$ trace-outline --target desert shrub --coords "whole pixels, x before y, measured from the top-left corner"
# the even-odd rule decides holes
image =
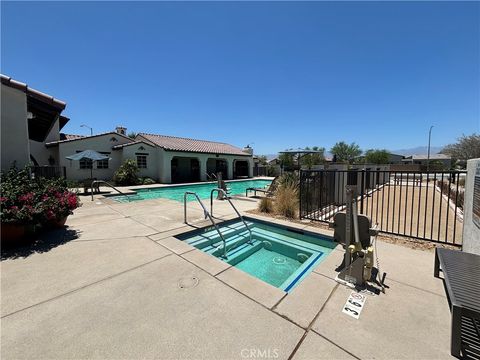
[[[131,185],[135,185],[139,183],[138,174],[139,170],[137,165],[135,161],[131,159],[127,159],[117,170],[114,175],[114,180],[117,185],[127,186]]]
[[[140,179],[141,184],[144,185],[149,185],[154,184],[157,182],[151,178],[147,177],[144,177]]]
[[[294,172],[286,172],[278,178],[277,182],[277,186],[280,187],[290,187],[288,186],[294,187],[298,189],[300,182],[300,180],[298,174]]]
[[[274,209],[273,207],[273,203],[272,199],[267,197],[263,197],[260,201],[258,208],[260,212],[267,213],[272,213]]]
[[[275,198],[275,212],[280,215],[284,216],[288,218],[295,218],[298,210],[299,202],[299,195],[298,186],[296,186],[292,183],[287,183],[279,186],[276,191]]]

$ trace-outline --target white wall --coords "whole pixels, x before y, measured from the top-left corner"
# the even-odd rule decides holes
[[[1,166],[2,170],[6,170],[11,167],[14,162],[19,169],[30,163],[30,153],[27,117],[27,105],[25,92],[1,84],[1,114],[0,118],[1,124]]]
[[[127,159],[137,160],[137,156],[136,153],[148,154],[147,157],[147,169],[139,169],[139,177],[149,177],[157,181],[158,181],[159,177],[159,167],[157,155],[158,151],[155,147],[142,143],[123,147],[123,150],[116,150],[120,152],[124,151],[123,152],[123,161]]]
[[[66,156],[73,155],[79,151],[90,150],[94,150],[98,152],[110,152],[109,169],[96,169],[96,163],[94,163],[93,173],[93,177],[102,180],[111,180],[115,172],[122,163],[122,150],[112,150],[113,146],[131,142],[131,140],[117,134],[111,133],[104,135],[84,138],[77,140],[59,143],[59,161],[61,166],[65,166],[67,179],[78,180],[82,180],[90,178],[90,169],[80,169],[79,161],[73,161],[66,159]],[[113,137],[118,141],[111,141]]]
[[[480,173],[480,159],[473,159],[467,161],[467,170],[468,172],[466,180],[465,189],[464,214],[463,235],[462,251],[473,253],[480,255],[480,227],[473,222],[473,213],[472,209],[474,200],[473,195],[475,175],[478,167]]]
[[[45,143],[56,141],[60,140],[59,129],[59,118],[58,116],[54,123],[51,129],[44,142],[38,142],[33,140],[29,140],[30,149],[30,153],[35,159],[39,164],[40,166],[45,165],[50,165],[49,160],[50,156],[55,160],[54,166],[59,166],[59,156],[57,147],[46,148]]]

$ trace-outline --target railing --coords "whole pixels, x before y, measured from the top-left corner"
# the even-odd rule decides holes
[[[91,190],[90,188],[91,194],[91,201],[95,200],[94,199],[94,193],[93,188],[94,190],[95,185],[103,183],[104,184],[105,184],[119,193],[127,198],[128,201],[130,201],[129,195],[124,193],[111,184],[106,181],[102,180],[93,180],[91,184]]]
[[[345,202],[346,198],[345,185],[357,185],[359,213],[369,216],[373,223],[378,223],[379,231],[390,234],[407,236],[419,239],[447,243],[460,246],[461,242],[463,222],[463,199],[460,195],[463,185],[461,185],[466,173],[461,171],[447,172],[395,171],[375,169],[361,170],[302,170],[300,174],[300,218],[329,222],[336,213],[345,210]]]
[[[223,243],[223,251],[222,249],[223,254],[222,257],[226,259],[227,259],[226,251],[226,242],[224,238],[212,216],[205,207],[203,203],[196,192],[185,192],[184,195],[184,223],[188,225],[187,218],[187,196],[190,195],[194,195],[204,211],[205,219],[208,217],[215,228],[221,239]],[[212,242],[211,246],[218,248]]]
[[[57,178],[61,177],[66,178],[66,167],[62,166],[32,166],[31,169],[32,175],[33,173],[35,177],[42,177],[51,179],[52,178]]]
[[[249,239],[248,243],[252,245],[253,245],[252,236],[252,232],[248,225],[245,221],[243,217],[231,201],[227,193],[223,189],[219,188],[216,188],[211,190],[210,201],[210,206],[211,204],[210,211],[210,212],[213,217],[213,196],[214,192],[219,192],[223,194],[224,195],[224,199],[226,199],[234,210],[245,226],[249,232]]]

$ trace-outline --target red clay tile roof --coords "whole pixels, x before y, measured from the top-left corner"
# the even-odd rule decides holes
[[[132,142],[118,145],[113,146],[112,149],[120,149],[129,146],[139,144],[145,144],[152,147],[155,146],[151,144],[146,141],[142,140],[137,140]]]
[[[84,135],[69,134],[61,133],[60,134],[60,140],[68,140],[79,139],[85,137]]]
[[[35,89],[31,88],[26,84],[13,79],[3,74],[0,74],[1,83],[5,85],[22,91],[29,95],[54,106],[60,110],[64,110],[66,106],[65,102],[55,98],[52,96],[39,91]]]
[[[114,131],[110,131],[110,132],[101,133],[89,136],[83,136],[77,135],[76,137],[68,139],[67,138],[63,139],[61,138],[60,140],[51,142],[44,144],[48,147],[55,146],[61,143],[86,139],[91,138],[107,135],[118,136],[133,141],[133,140],[125,135],[120,134]]]
[[[216,142],[186,138],[143,133],[137,135],[161,147],[166,150],[173,151],[180,151],[191,152],[208,153],[219,154],[251,156],[244,152],[239,148],[225,143]]]

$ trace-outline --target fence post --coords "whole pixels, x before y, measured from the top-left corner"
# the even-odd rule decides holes
[[[364,212],[364,185],[365,170],[361,170],[361,181],[360,198],[361,198],[360,201],[361,201],[360,212],[362,215]]]
[[[303,172],[304,171],[300,170],[299,195],[300,199],[299,204],[299,216],[300,220],[303,218],[302,213],[302,196],[303,178]]]

